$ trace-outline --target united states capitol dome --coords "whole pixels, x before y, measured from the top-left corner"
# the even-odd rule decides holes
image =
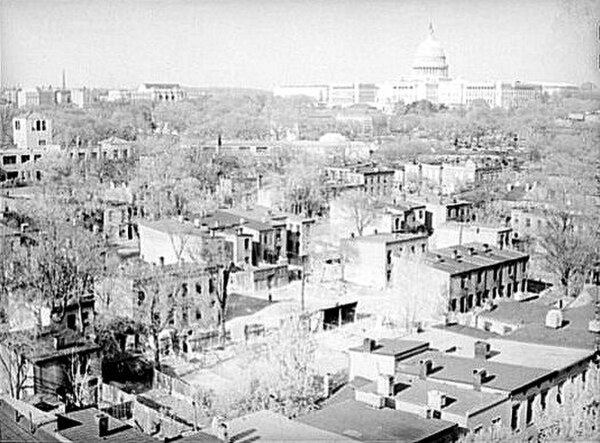
[[[433,26],[430,22],[429,29],[429,35],[418,47],[415,56],[412,68],[415,76],[419,78],[448,78],[448,65],[446,61],[445,53],[441,44],[434,36]]]

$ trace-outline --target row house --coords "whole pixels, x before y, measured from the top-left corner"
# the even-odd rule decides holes
[[[391,169],[374,167],[369,165],[356,165],[350,166],[327,167],[325,171],[327,178],[333,183],[352,185],[364,185],[364,191],[373,196],[387,196],[391,195],[394,189],[395,179],[395,171]]]
[[[510,341],[494,340],[493,343],[476,339],[463,339],[437,333],[443,341],[431,342],[414,339],[382,339],[377,341],[365,337],[363,345],[349,349],[349,378],[353,382],[355,399],[377,408],[385,406],[435,420],[445,420],[458,424],[463,434],[478,434],[484,429],[508,428],[526,438],[535,433],[535,422],[539,413],[562,404],[567,400],[567,389],[583,390],[588,387],[588,371],[596,365],[593,352],[580,350],[574,354],[569,348],[527,345],[528,357],[523,357],[523,348],[514,346]],[[547,358],[550,353],[554,358]]]
[[[97,145],[89,146],[82,146],[72,149],[69,154],[71,159],[75,159],[88,161],[105,160],[125,160],[133,158],[135,153],[134,146],[134,142],[126,140],[114,136],[107,139],[99,141]]]
[[[444,248],[465,243],[485,243],[493,245],[499,249],[503,249],[512,246],[512,228],[507,226],[493,225],[486,225],[475,223],[447,222],[436,227],[430,239],[430,244],[433,249],[440,248]]]
[[[493,247],[488,244],[468,243],[463,245],[433,250],[429,252],[419,261],[402,260],[398,265],[398,269],[407,274],[419,276],[421,284],[425,286],[423,290],[424,297],[431,297],[434,302],[442,303],[446,312],[463,314],[483,306],[488,302],[501,298],[516,298],[526,291],[527,273],[529,255],[517,251]]]
[[[392,257],[414,258],[424,255],[427,251],[427,234],[404,234],[400,233],[386,234],[376,234],[353,237],[341,240],[341,247],[343,258],[344,278],[349,281],[361,285],[371,286],[379,288],[384,288],[391,284],[395,261]]]

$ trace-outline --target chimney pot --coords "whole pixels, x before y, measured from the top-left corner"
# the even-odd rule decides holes
[[[428,375],[432,372],[433,366],[433,362],[430,358],[425,360],[421,360],[420,363],[420,368],[419,377],[422,379],[426,379]]]

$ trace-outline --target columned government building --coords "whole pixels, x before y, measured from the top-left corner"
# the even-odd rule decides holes
[[[522,106],[531,101],[539,100],[543,91],[556,92],[552,85],[516,81],[512,82],[494,81],[470,81],[451,78],[448,60],[441,42],[436,39],[433,25],[430,21],[427,37],[417,48],[409,77],[380,84],[362,83],[306,85],[296,85],[280,86],[274,89],[274,95],[284,97],[303,95],[313,98],[320,103],[333,107],[343,107],[359,104],[375,106],[385,111],[391,112],[399,101],[408,104],[422,100],[427,100],[434,104],[442,104],[450,107],[461,106],[469,106],[477,101],[483,101],[491,107],[513,108]],[[567,85],[570,89],[574,85]]]

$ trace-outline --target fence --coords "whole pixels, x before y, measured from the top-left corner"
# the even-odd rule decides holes
[[[170,376],[155,369],[154,373],[153,384],[153,389],[159,389],[168,392],[168,394],[183,397],[190,400],[195,392],[195,388],[191,385],[181,379]]]

